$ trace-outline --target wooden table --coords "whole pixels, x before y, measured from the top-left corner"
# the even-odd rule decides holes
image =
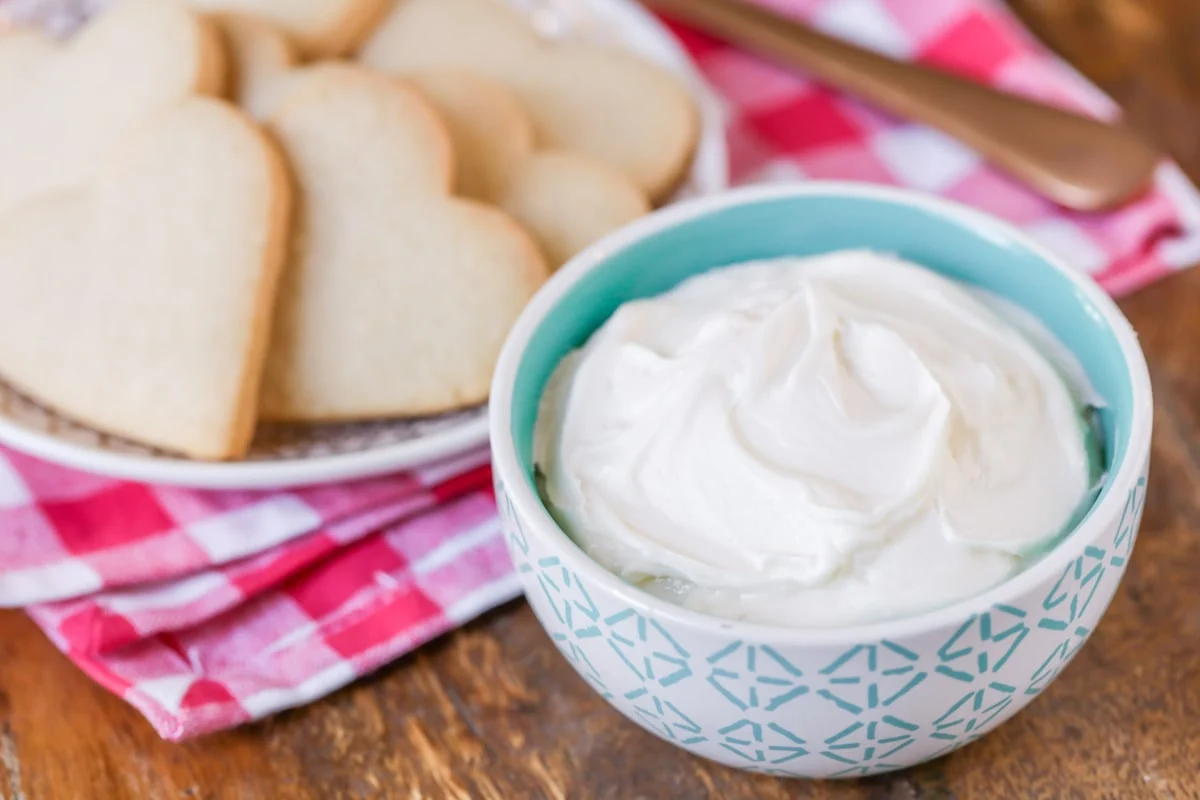
[[[95,798],[292,798],[381,797],[480,798],[897,798],[1200,798],[1200,269],[1171,278],[1122,303],[1145,343],[1156,394],[1154,464],[1141,538],[1124,584],[1099,630],[1062,677],[1024,712],[983,740],[937,762],[906,772],[853,783],[817,784],[751,776],[690,757],[628,723],[587,688],[554,649],[522,602],[514,603],[324,701],[247,728],[184,745],[164,744],[135,712],[78,673],[19,612],[0,613],[0,798],[27,800]],[[1196,179],[1200,175],[1200,5],[1194,0],[1014,0],[1033,29],[1117,97],[1136,123],[1163,141]]]

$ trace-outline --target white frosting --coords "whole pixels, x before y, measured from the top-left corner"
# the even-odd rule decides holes
[[[682,605],[723,617],[797,626],[826,626],[876,620],[933,608],[982,591],[1015,572],[1024,556],[1062,533],[1088,495],[1091,469],[1082,412],[1060,374],[1029,340],[966,289],[924,268],[881,254],[853,251],[811,258],[787,258],[728,267],[692,278],[663,296],[624,304],[581,350],[566,357],[547,386],[534,440],[548,506],[569,534],[604,567]]]

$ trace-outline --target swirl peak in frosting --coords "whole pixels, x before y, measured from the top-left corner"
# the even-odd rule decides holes
[[[690,279],[664,295],[623,305],[581,350],[567,357],[551,379],[543,399],[535,444],[547,505],[569,534],[598,562],[619,575],[698,610],[726,617],[800,626],[827,626],[912,614],[983,591],[1018,570],[1024,557],[1065,531],[1087,497],[1093,479],[1083,409],[1058,371],[1028,338],[971,291],[931,271],[900,259],[864,250],[806,258],[785,258],[721,268]]]

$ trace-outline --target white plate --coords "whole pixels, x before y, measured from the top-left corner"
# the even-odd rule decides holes
[[[52,462],[86,471],[139,481],[207,489],[261,489],[332,482],[373,476],[433,463],[487,444],[487,413],[483,406],[429,418],[315,426],[261,426],[249,456],[236,462],[212,463],[187,460],[100,433],[59,416],[0,382],[0,443]],[[575,35],[628,48],[680,75],[696,95],[703,125],[693,165],[678,197],[712,194],[728,187],[724,112],[715,94],[706,85],[679,43],[657,19],[631,0],[509,0],[529,13],[546,35]],[[40,0],[36,5],[25,3],[41,20],[62,29],[62,9],[77,6],[64,0]]]

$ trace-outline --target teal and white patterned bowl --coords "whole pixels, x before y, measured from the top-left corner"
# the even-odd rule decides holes
[[[511,553],[536,615],[558,648],[588,683],[622,713],[651,732],[695,754],[744,769],[795,777],[863,776],[906,767],[949,752],[985,734],[1028,704],[1061,672],[1095,628],[1117,587],[1131,554],[1143,507],[1152,420],[1151,391],[1147,369],[1134,333],[1114,304],[1097,287],[1010,226],[967,208],[907,192],[849,184],[809,184],[746,189],[669,208],[616,233],[573,260],[536,297],[510,334],[493,383],[490,417],[497,495]],[[1057,547],[1004,584],[946,608],[894,621],[828,630],[794,630],[724,620],[689,611],[642,593],[592,562],[557,526],[541,504],[532,481],[531,440],[541,390],[560,357],[583,342],[623,301],[661,293],[691,275],[729,263],[786,255],[807,255],[849,248],[871,248],[894,253],[1017,302],[1040,318],[1075,353],[1108,406],[1102,413],[1109,477],[1090,514]]]

